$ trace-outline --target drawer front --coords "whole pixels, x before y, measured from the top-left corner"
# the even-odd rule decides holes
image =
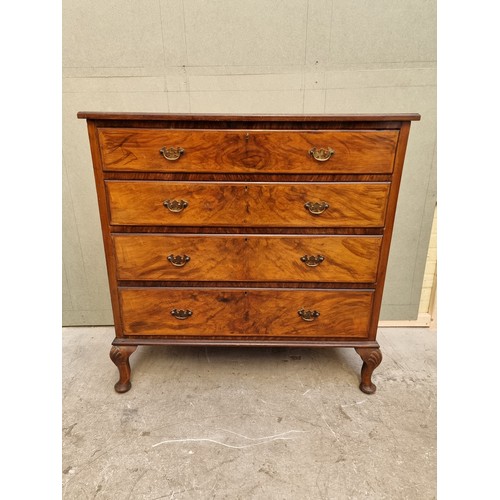
[[[384,223],[390,183],[334,183],[312,184],[217,183],[134,181],[106,181],[111,225],[208,226],[301,227],[383,227]]]
[[[117,275],[120,280],[222,281],[352,282],[357,283],[375,283],[382,236],[300,236],[216,235],[191,236],[181,235],[115,235],[113,239],[117,264]]]
[[[104,170],[117,171],[192,172],[232,172],[253,173],[258,172],[287,173],[392,173],[398,132],[393,130],[379,131],[330,131],[326,132],[274,131],[247,131],[173,130],[102,128],[98,131]],[[317,159],[310,153],[311,149],[316,153]]]
[[[121,288],[119,292],[124,335],[205,336],[245,337],[253,336],[290,337],[366,338],[369,326],[374,291],[366,290],[317,291],[291,290],[185,289],[178,288]]]

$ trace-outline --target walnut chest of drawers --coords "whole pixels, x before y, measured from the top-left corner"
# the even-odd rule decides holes
[[[420,119],[419,114],[391,115],[332,115],[292,116],[188,115],[80,112],[77,116],[87,120],[107,264],[116,335],[109,355],[120,371],[115,390],[123,393],[131,388],[129,357],[139,345],[163,345],[167,344],[353,347],[363,360],[360,389],[368,394],[376,391],[370,377],[382,358],[376,335],[399,187],[411,121]]]

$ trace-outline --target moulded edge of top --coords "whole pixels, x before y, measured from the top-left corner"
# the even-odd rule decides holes
[[[307,121],[312,122],[317,121],[321,122],[350,121],[417,121],[421,120],[421,115],[417,113],[389,114],[323,114],[301,115],[273,114],[249,114],[245,115],[235,114],[190,114],[156,113],[118,112],[93,112],[81,111],[77,113],[77,117],[81,119],[102,120],[134,120],[179,121],[278,121]]]

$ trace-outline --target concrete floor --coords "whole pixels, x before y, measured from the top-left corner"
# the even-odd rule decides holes
[[[358,390],[361,361],[353,349],[155,347],[141,347],[131,356],[132,390],[120,396],[113,388],[119,373],[108,357],[110,343],[114,336],[112,328],[64,328],[63,336],[63,499],[260,499],[264,500],[353,499],[436,499],[436,332],[428,329],[381,329],[378,338],[384,358],[372,377],[379,390],[369,397]]]

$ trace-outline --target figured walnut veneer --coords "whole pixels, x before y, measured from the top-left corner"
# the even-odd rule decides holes
[[[384,225],[390,183],[344,183],[302,184],[224,183],[184,183],[149,181],[106,181],[110,211],[111,225],[221,226],[268,226],[355,227],[380,227]],[[304,206],[308,203],[327,202],[329,206],[318,218]],[[187,205],[182,211],[174,212],[164,208],[164,200],[186,201]]]
[[[172,130],[104,128],[98,131],[104,170],[173,172],[177,171],[200,172],[291,173],[367,173],[391,173],[393,168],[393,161],[398,135],[395,130],[354,132],[348,131],[322,132],[308,132],[256,131],[249,135],[244,131],[227,131],[197,130],[194,135],[191,130],[183,131]],[[312,157],[303,155],[317,145],[327,145],[334,150],[335,161],[318,164]],[[182,145],[184,152],[177,162],[166,162],[158,152],[165,146],[173,147]]]
[[[203,235],[113,234],[113,240],[117,263],[117,272],[119,280],[186,281],[254,281],[305,282],[309,281],[375,283],[382,236],[306,236],[274,235],[270,236],[244,235]],[[190,258],[181,266],[173,266],[168,258],[170,256]],[[322,256],[321,261],[313,266],[306,264],[302,258]]]
[[[258,335],[265,337],[296,338],[312,337],[317,338],[333,337],[352,338],[364,338],[369,325],[373,291],[359,290],[324,291],[310,290],[274,290],[187,288],[181,289],[153,287],[149,288],[119,288],[124,335],[147,335],[202,336],[225,335],[232,337],[242,337]],[[319,311],[319,316],[311,322],[302,321],[298,313],[301,309]],[[176,308],[192,312],[188,321],[178,319],[170,313]]]
[[[110,354],[121,375],[114,389],[123,393],[131,388],[129,358],[138,345],[222,345],[354,347],[362,359],[360,390],[369,394],[376,392],[370,377],[382,359],[376,335],[396,205],[411,120],[420,120],[418,114],[368,115],[190,115],[80,112],[78,116],[87,120],[105,250],[116,334]]]

